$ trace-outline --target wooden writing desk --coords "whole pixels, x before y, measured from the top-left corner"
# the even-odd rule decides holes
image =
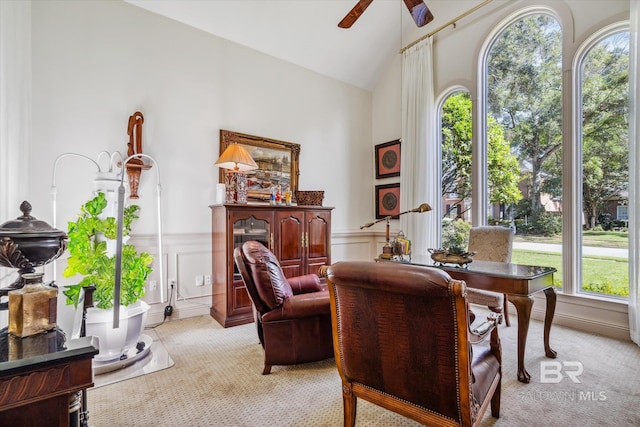
[[[556,294],[553,285],[553,274],[557,269],[549,267],[542,267],[484,261],[474,261],[464,268],[449,265],[435,266],[433,260],[428,256],[415,256],[409,261],[401,262],[444,269],[453,279],[464,280],[469,287],[507,294],[509,301],[513,303],[517,310],[518,328],[518,380],[524,383],[530,383],[530,375],[526,370],[524,364],[524,358],[531,311],[534,302],[533,295],[539,292],[544,292],[546,299],[546,308],[544,324],[544,345],[546,357],[556,358],[557,354],[549,345],[549,336],[556,305]]]

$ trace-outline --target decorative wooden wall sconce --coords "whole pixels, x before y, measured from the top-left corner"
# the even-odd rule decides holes
[[[138,154],[142,154],[142,126],[144,118],[141,112],[136,112],[131,116],[129,117],[128,128],[129,141],[127,145],[128,149],[127,154],[127,158]],[[140,179],[141,171],[151,168],[151,165],[147,165],[142,161],[141,157],[134,157],[127,161],[126,165],[127,174],[129,179],[130,191],[130,199],[138,199],[139,197],[137,193]]]

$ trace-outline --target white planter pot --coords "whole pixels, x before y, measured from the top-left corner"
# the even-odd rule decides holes
[[[106,361],[119,359],[124,354],[131,348],[135,347],[143,331],[150,305],[141,300],[126,307],[120,307],[119,328],[113,329],[113,309],[103,310],[94,307],[87,309],[86,326],[86,336],[97,336],[99,345],[99,354],[93,358],[97,361]]]

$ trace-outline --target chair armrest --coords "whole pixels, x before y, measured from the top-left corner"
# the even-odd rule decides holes
[[[330,300],[328,291],[320,291],[304,294],[294,295],[286,299],[282,305],[264,314],[261,319],[263,323],[290,319],[316,316],[321,315],[330,315]]]
[[[305,275],[287,278],[291,288],[294,295],[316,292],[322,291],[323,289],[321,285],[320,278],[315,274],[309,274]]]
[[[502,323],[502,314],[492,313],[487,317],[487,320],[479,325],[470,330],[471,326],[469,323],[469,343],[476,344],[485,340],[490,333],[495,330],[497,331],[497,326]]]
[[[504,294],[490,291],[488,291],[467,287],[467,302],[488,307],[495,308],[502,308],[504,303]]]

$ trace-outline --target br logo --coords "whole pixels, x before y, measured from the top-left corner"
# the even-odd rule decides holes
[[[565,376],[570,379],[574,383],[580,383],[578,377],[582,374],[584,369],[582,363],[577,361],[565,361],[561,362],[557,361],[540,361],[540,383],[551,383],[556,384],[561,382]]]

